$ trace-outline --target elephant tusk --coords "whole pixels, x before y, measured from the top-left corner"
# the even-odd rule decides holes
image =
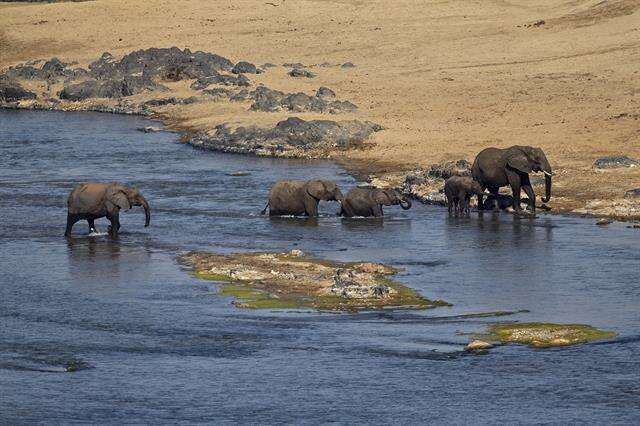
[[[548,176],[552,176],[552,173],[546,172],[548,171],[543,171],[544,174]]]

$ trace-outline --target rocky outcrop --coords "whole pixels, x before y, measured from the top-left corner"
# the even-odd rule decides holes
[[[369,263],[357,263],[349,264],[315,259],[305,255],[297,249],[288,253],[240,253],[227,255],[197,252],[188,253],[179,259],[193,268],[197,277],[226,283],[221,290],[221,294],[235,296],[235,306],[246,308],[310,308],[326,310],[351,310],[374,309],[394,307],[417,309],[424,309],[439,306],[448,306],[447,302],[427,300],[416,292],[388,278],[397,272],[392,268],[381,264]]]
[[[250,109],[256,111],[274,112],[284,110],[295,112],[304,112],[308,111],[333,114],[345,112],[353,112],[357,110],[357,106],[348,101],[334,100],[335,94],[333,91],[325,87],[319,88],[315,95],[311,96],[300,92],[287,94],[281,91],[273,90],[263,86],[259,86],[253,91],[249,93],[249,97],[254,100]]]
[[[115,79],[97,80],[93,79],[65,85],[63,89],[59,94],[60,99],[75,101],[80,101],[92,98],[117,98],[129,96],[141,93],[145,91],[167,90],[167,88],[156,83],[148,77],[142,76],[125,76],[120,79]]]
[[[318,158],[325,157],[333,150],[342,150],[362,145],[371,134],[382,129],[379,125],[369,122],[363,122],[355,120],[338,122],[329,120],[316,120],[306,121],[296,117],[292,117],[276,124],[273,128],[247,127],[239,127],[234,130],[229,129],[226,125],[219,125],[213,134],[200,133],[187,140],[192,145],[208,149],[226,152],[255,154],[261,156]]]

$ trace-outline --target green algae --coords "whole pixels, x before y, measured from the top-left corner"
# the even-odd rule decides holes
[[[521,323],[505,324],[503,323],[490,326],[487,334],[481,337],[487,340],[503,343],[512,343],[526,345],[537,348],[545,348],[572,345],[613,338],[618,334],[616,332],[600,330],[588,325],[580,324],[529,323]]]

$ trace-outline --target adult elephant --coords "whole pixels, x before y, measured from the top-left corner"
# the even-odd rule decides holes
[[[513,207],[516,211],[520,211],[520,193],[523,189],[530,200],[529,207],[535,213],[535,194],[530,183],[529,172],[543,172],[545,176],[545,196],[541,198],[543,202],[548,202],[551,196],[552,174],[552,169],[542,149],[529,146],[513,146],[505,149],[486,148],[477,155],[472,167],[472,177],[480,183],[483,189],[487,188],[497,200],[499,188],[510,185],[513,195]],[[478,199],[479,208],[483,205],[481,195]]]
[[[145,227],[149,226],[150,220],[150,208],[148,202],[136,188],[116,183],[84,183],[76,186],[69,195],[67,203],[68,208],[67,221],[65,236],[70,236],[73,225],[80,220],[87,220],[91,232],[95,232],[95,219],[105,217],[112,223],[108,231],[112,236],[116,236],[120,228],[119,213],[121,209],[127,210],[134,206],[142,206],[145,211]]]
[[[327,201],[337,201],[342,202],[344,196],[334,181],[314,179],[315,180],[303,181],[283,180],[276,183],[270,190],[268,202],[261,214],[265,214],[268,208],[270,216],[285,215],[303,216],[315,217],[318,213],[318,204],[320,200]]]
[[[394,190],[389,189],[363,188],[357,187],[350,190],[343,201],[341,210],[339,214],[346,217],[362,216],[363,217],[383,217],[383,206],[400,205],[402,209],[406,210],[411,208],[411,201]]]

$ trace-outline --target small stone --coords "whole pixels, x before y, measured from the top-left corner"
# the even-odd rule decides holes
[[[340,67],[344,69],[357,67],[351,62],[344,62]]]
[[[474,340],[465,346],[465,350],[468,351],[485,350],[489,349],[493,347],[493,345],[487,342],[480,340]]]
[[[316,77],[316,74],[307,70],[302,69],[298,68],[293,68],[288,74],[289,76],[294,77],[299,77],[312,78]]]
[[[327,87],[322,86],[317,90],[315,95],[316,97],[325,98],[330,98],[332,99],[336,97],[336,95],[334,91]]]
[[[613,220],[609,218],[601,218],[597,220],[596,225],[603,226],[613,223]]]
[[[296,257],[302,257],[304,253],[301,250],[297,249],[293,249],[290,251],[290,255]]]
[[[143,127],[137,128],[137,130],[146,133],[151,133],[158,132],[162,131],[162,129],[158,127],[150,126],[147,126]]]

